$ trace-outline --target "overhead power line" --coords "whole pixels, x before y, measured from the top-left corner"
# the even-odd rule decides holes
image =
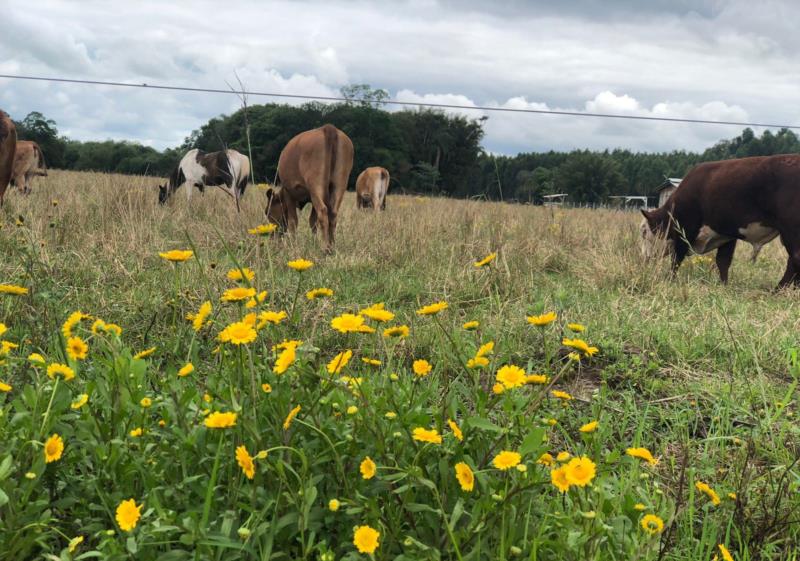
[[[402,106],[483,111],[487,112],[520,113],[600,118],[716,125],[793,129],[800,130],[800,125],[789,125],[736,121],[729,121],[668,117],[661,117],[587,112],[482,106],[414,101],[386,100],[375,101],[365,100],[355,100],[343,97],[279,93],[225,89],[203,88],[105,81],[0,74],[0,78],[36,81],[148,89],[191,92],[198,93],[211,93],[258,96],[316,101],[351,102],[382,104]]]

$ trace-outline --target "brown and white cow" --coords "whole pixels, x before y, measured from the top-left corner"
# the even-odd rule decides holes
[[[234,198],[238,212],[239,208],[239,202],[244,193],[250,177],[250,162],[248,157],[232,149],[208,153],[198,149],[193,149],[186,153],[170,176],[167,185],[159,185],[159,204],[165,204],[178,188],[185,185],[187,201],[191,199],[193,188],[197,187],[203,193],[206,186],[217,186]]]
[[[44,156],[38,144],[33,141],[18,140],[16,148],[16,152],[14,160],[11,185],[16,187],[19,192],[23,194],[29,194],[32,180],[34,176],[47,176],[47,171]]]
[[[653,211],[641,211],[647,221],[643,233],[654,239],[662,238],[672,256],[673,273],[678,267],[691,249],[697,253],[705,253],[717,249],[716,262],[722,283],[726,283],[737,240],[742,240],[754,245],[754,256],[762,246],[779,236],[788,253],[787,268],[778,288],[791,284],[800,285],[800,155],[792,154],[701,163],[693,168],[663,206]]]
[[[384,167],[370,167],[363,170],[356,180],[356,196],[357,208],[374,208],[374,210],[385,210],[386,204],[386,199],[390,178],[389,173]]]
[[[311,201],[312,209],[309,220],[312,231],[316,233],[317,227],[321,229],[325,251],[329,251],[334,245],[338,211],[347,188],[349,176],[353,165],[354,150],[352,142],[346,134],[332,125],[327,124],[322,127],[301,133],[291,139],[281,153],[278,164],[277,183],[281,186],[267,190],[268,204],[265,211],[269,221],[290,232],[295,232],[298,221],[297,211]]]
[[[4,111],[0,110],[0,206],[2,206],[6,190],[12,176],[14,159],[16,150],[17,139],[16,128],[13,122],[8,115]]]

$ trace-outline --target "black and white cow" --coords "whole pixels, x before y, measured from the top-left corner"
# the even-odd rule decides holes
[[[166,185],[159,185],[159,203],[164,204],[180,186],[186,185],[187,201],[191,198],[193,187],[197,187],[203,193],[206,186],[217,186],[233,197],[239,211],[239,201],[245,190],[250,177],[250,162],[248,157],[232,149],[208,153],[198,149],[194,149],[187,152],[171,175]]]

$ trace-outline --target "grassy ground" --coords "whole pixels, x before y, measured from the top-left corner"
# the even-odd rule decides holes
[[[710,559],[725,544],[735,559],[794,559],[798,534],[798,443],[795,396],[800,303],[796,291],[772,292],[783,271],[785,252],[774,242],[753,265],[744,246],[733,263],[730,286],[720,286],[711,260],[693,257],[670,282],[666,263],[642,261],[638,245],[638,214],[598,210],[557,210],[526,206],[392,196],[383,214],[356,212],[353,196],[344,199],[334,255],[323,256],[304,222],[297,237],[257,238],[246,231],[263,221],[263,194],[251,187],[239,215],[221,192],[177,194],[173,204],[159,208],[154,180],[55,171],[35,184],[31,197],[8,194],[0,243],[4,256],[0,281],[29,287],[28,296],[1,296],[7,339],[21,346],[9,352],[0,380],[13,386],[0,400],[0,545],[12,559],[36,558],[46,552],[65,559],[95,552],[104,559],[363,559],[353,542],[353,527],[365,525],[380,531],[377,559]],[[263,309],[289,311],[290,319],[260,331],[256,342],[214,353],[217,333],[250,310],[220,303],[220,294],[232,285],[224,273],[237,264],[253,268],[257,288],[270,292]],[[331,318],[382,301],[412,333],[398,342],[375,335],[340,334],[330,327]],[[591,484],[561,493],[550,483],[551,469],[536,462],[544,452],[587,456],[597,467]],[[75,309],[123,326],[121,338],[90,333],[90,321],[75,329],[91,348],[85,362],[67,359],[60,325]],[[528,385],[496,395],[491,389],[500,366],[512,364],[549,376],[550,385]],[[586,325],[583,337],[600,352],[577,363],[564,359],[567,321]],[[76,379],[57,384],[25,358],[34,351],[77,370]],[[324,365],[346,348],[355,352],[346,372],[364,385],[349,389],[333,382]],[[286,338],[304,341],[286,374],[275,375],[273,344]],[[252,481],[241,474],[233,453],[240,444],[251,453],[269,449]],[[114,519],[115,507],[128,497],[143,505],[136,528],[125,532]],[[213,324],[196,333],[183,317],[207,300],[213,304]],[[235,429],[209,429],[203,423],[205,409],[239,413]],[[491,460],[502,449],[521,452],[526,471],[494,469]],[[481,371],[463,367],[480,344],[495,341],[491,364]],[[66,441],[63,457],[45,465],[41,443],[56,432]],[[465,492],[454,478],[454,464],[464,461],[476,474],[474,491]],[[174,248],[194,249],[196,257],[175,267],[157,255]],[[437,428],[445,441],[425,445],[411,436],[414,427]],[[624,454],[629,446],[647,447],[660,461],[652,467]],[[543,329],[528,324],[526,316],[555,311],[559,320]],[[652,536],[640,527],[644,514],[660,516],[665,528]],[[414,313],[419,307],[443,299],[450,307],[432,318]],[[366,455],[375,460],[379,475],[363,480],[358,467]],[[335,290],[334,298],[307,301],[305,290],[322,286]],[[286,261],[301,257],[314,261],[314,267],[301,274],[286,268]],[[411,371],[414,359],[428,359],[434,371],[421,379]],[[707,482],[722,499],[717,507],[694,485]],[[288,431],[282,428],[285,415],[297,404],[303,408]],[[464,441],[454,439],[446,421],[452,417],[464,432]],[[568,392],[575,398],[565,404],[549,395],[551,388]],[[499,257],[484,269],[472,265],[492,251]],[[190,360],[196,371],[184,380],[175,371]],[[76,410],[69,406],[82,392],[89,395],[88,404]],[[481,321],[476,333],[460,328],[468,319]],[[156,353],[141,360],[131,355],[155,345]],[[85,541],[69,553],[68,540],[80,534]],[[599,420],[596,432],[580,433],[578,427]],[[360,357],[380,358],[381,367],[367,366]],[[335,513],[327,507],[333,497],[343,504]],[[152,397],[152,407],[140,407],[141,397]],[[272,394],[255,390],[270,382]]]

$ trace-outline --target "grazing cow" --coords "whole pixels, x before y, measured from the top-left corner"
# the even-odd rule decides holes
[[[11,185],[16,186],[19,192],[26,195],[30,193],[30,187],[33,177],[38,176],[47,176],[47,171],[44,156],[39,146],[36,142],[19,140],[16,147],[16,152],[14,160]]]
[[[3,204],[4,196],[10,180],[12,176],[14,159],[16,150],[17,138],[16,129],[14,123],[6,113],[0,110],[0,208]]]
[[[159,203],[164,204],[180,186],[186,185],[187,201],[191,198],[193,187],[197,187],[203,193],[206,186],[217,186],[234,198],[238,212],[240,198],[244,194],[250,175],[250,162],[248,157],[232,149],[208,153],[198,149],[192,149],[182,159],[171,175],[166,185],[159,185]]]
[[[322,231],[324,249],[329,252],[334,243],[338,211],[346,190],[353,163],[354,150],[352,142],[346,134],[332,125],[327,124],[322,127],[301,133],[290,140],[280,155],[277,175],[279,187],[267,189],[268,204],[265,211],[269,220],[283,230],[294,232],[298,223],[297,208],[301,209],[309,202],[313,205],[309,221],[312,231],[316,233],[317,225]]]
[[[647,223],[642,232],[650,239],[662,238],[672,255],[672,268],[674,273],[691,248],[699,254],[717,250],[716,259],[721,281],[726,283],[737,240],[742,240],[752,244],[756,255],[762,246],[779,236],[788,253],[788,259],[785,274],[778,284],[778,288],[791,284],[800,285],[800,154],[754,157],[699,164],[689,172],[679,187],[662,207],[649,212],[642,211]]]
[[[374,210],[385,210],[386,204],[386,197],[388,190],[390,178],[389,173],[384,167],[368,167],[358,177],[356,183],[356,196],[357,208],[374,208]]]

